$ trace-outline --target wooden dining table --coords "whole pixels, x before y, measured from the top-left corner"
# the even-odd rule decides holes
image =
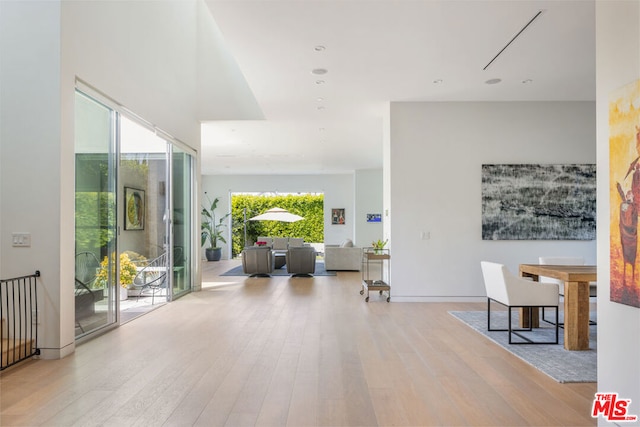
[[[540,276],[554,278],[564,282],[564,348],[568,350],[589,350],[589,314],[590,310],[589,301],[589,283],[597,281],[597,267],[592,265],[556,265],[520,264],[519,269],[520,277],[529,277],[538,282]],[[532,310],[532,317],[528,318],[528,310],[521,310],[520,323],[522,327],[539,327],[539,310]]]

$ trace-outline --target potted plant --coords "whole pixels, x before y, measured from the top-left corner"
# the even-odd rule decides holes
[[[203,206],[202,213],[203,218],[201,226],[201,245],[204,246],[208,243],[205,253],[208,261],[219,261],[221,258],[221,254],[222,248],[218,246],[218,240],[226,244],[226,240],[223,235],[223,229],[227,225],[223,223],[230,214],[230,212],[216,220],[215,211],[220,200],[217,196],[212,202],[205,191],[209,204],[209,208]]]
[[[389,240],[385,240],[383,241],[379,239],[376,241],[372,242],[372,246],[375,254],[383,254],[384,247],[385,247]]]
[[[120,256],[120,299],[122,300],[127,299],[127,290],[131,284],[132,284],[137,273],[136,265],[132,262],[127,253],[121,253]],[[109,272],[108,271],[109,261],[106,255],[100,264],[100,268],[96,277],[96,282],[105,287],[108,281]],[[114,261],[115,253],[112,252],[111,275],[115,275],[115,263]]]

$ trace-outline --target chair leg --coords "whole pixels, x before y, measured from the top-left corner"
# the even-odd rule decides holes
[[[487,322],[488,320],[487,329],[489,331],[491,331],[491,314],[490,307],[491,299],[489,298],[487,298]]]
[[[546,308],[555,308],[555,323],[550,321],[548,322],[554,324],[555,328],[555,341],[547,341],[541,342],[533,341],[518,332],[532,331],[532,328],[527,329],[513,330],[511,328],[511,323],[509,326],[510,329],[509,334],[509,344],[534,344],[538,345],[545,344],[558,344],[559,340],[559,306],[555,306]],[[523,342],[512,342],[511,333],[519,337],[525,341]],[[532,307],[526,307],[529,311],[529,316],[531,317]],[[509,307],[509,311],[511,311],[511,307]],[[511,319],[511,316],[508,317]]]
[[[512,319],[512,311],[511,307],[508,307],[508,340],[509,344],[512,344]],[[528,317],[531,318],[531,316]]]
[[[532,341],[518,333],[519,332],[532,331],[533,327],[530,323],[528,328],[517,329],[513,329],[512,324],[512,308],[514,307],[508,306],[508,334],[509,344],[524,344],[520,343],[513,342],[512,337],[515,334],[529,343],[533,343]],[[532,307],[523,307],[528,309],[528,318],[532,320]]]
[[[555,332],[555,344],[558,344],[559,340],[559,324],[560,326],[559,317],[559,306],[556,306],[555,310],[556,312]]]

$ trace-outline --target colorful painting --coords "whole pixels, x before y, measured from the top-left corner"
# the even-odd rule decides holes
[[[619,89],[611,94],[609,102],[609,129],[610,175],[609,183],[610,205],[610,301],[640,308],[640,281],[638,277],[637,253],[638,249],[638,215],[640,204],[640,79]]]
[[[371,223],[372,222],[376,223],[380,223],[382,218],[381,214],[377,213],[368,213],[367,215],[366,213],[366,218],[367,222]]]
[[[336,225],[344,225],[345,223],[345,209],[343,208],[333,208],[335,209],[331,209],[331,224]]]
[[[497,164],[493,165],[482,165],[482,240],[594,240],[596,228],[596,166],[592,164]]]
[[[125,217],[124,226],[125,230],[144,230],[145,212],[145,192],[142,190],[126,187],[125,188],[125,201],[124,205],[125,209],[124,216]]]

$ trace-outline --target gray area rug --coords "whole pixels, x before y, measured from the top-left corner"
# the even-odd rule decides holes
[[[317,261],[316,264],[315,273],[313,273],[313,276],[336,276],[336,271],[327,271],[323,261]],[[239,265],[220,275],[223,276],[249,276],[243,272],[242,265]],[[270,275],[275,276],[290,276],[291,274],[287,272],[286,265],[279,269],[277,269]]]
[[[597,355],[596,326],[590,326],[590,349],[586,351],[568,351],[563,348],[563,334],[564,330],[560,328],[558,345],[509,345],[508,340],[508,332],[487,331],[487,311],[450,311],[449,313],[489,339],[560,383],[597,382]],[[553,340],[554,327],[541,321],[541,328],[534,329],[534,332],[528,332],[524,335],[534,340],[546,341]],[[492,327],[507,328],[507,311],[491,311]],[[512,313],[514,324],[517,324],[517,311],[515,308]],[[547,313],[550,317],[555,318],[555,314]],[[562,322],[562,310],[559,316]],[[592,320],[596,316],[592,312]]]

